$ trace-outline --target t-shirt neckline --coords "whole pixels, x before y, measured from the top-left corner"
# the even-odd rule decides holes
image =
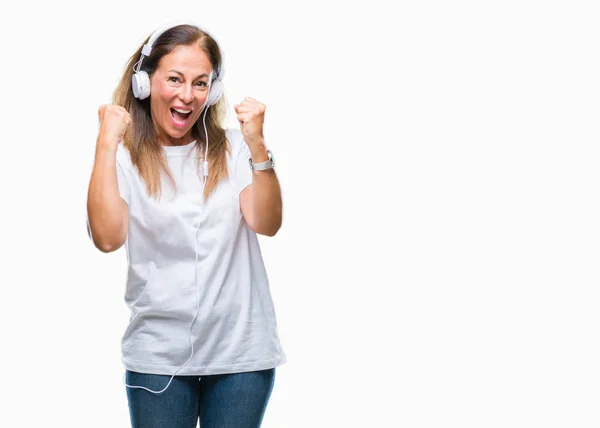
[[[163,149],[167,156],[168,155],[184,155],[188,154],[195,145],[197,140],[195,140],[185,145],[173,146],[162,146]]]

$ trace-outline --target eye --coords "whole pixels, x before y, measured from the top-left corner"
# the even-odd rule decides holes
[[[179,78],[175,76],[169,76],[167,80],[170,82],[179,82]]]
[[[197,86],[202,87],[206,87],[207,85],[207,83],[203,81],[198,81],[196,84]]]

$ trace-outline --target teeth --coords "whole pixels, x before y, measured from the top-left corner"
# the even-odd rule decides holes
[[[183,110],[175,108],[172,109],[178,112],[183,114],[187,114],[191,112],[193,110]]]

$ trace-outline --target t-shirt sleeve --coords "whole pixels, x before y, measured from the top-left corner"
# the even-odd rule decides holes
[[[119,159],[117,158],[116,168],[117,176],[117,180],[119,191],[121,198],[125,200],[128,205],[130,204],[130,192],[129,183],[128,183]]]
[[[239,193],[245,188],[252,183],[252,171],[247,160],[251,158],[251,154],[247,144],[244,140],[241,132],[237,131],[234,137],[236,141],[231,145],[237,146],[237,150],[234,149],[234,153],[237,153],[235,164],[235,169],[234,173],[235,177],[235,185],[238,192]]]

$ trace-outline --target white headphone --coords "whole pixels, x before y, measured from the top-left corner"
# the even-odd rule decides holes
[[[142,60],[150,55],[153,45],[159,36],[171,28],[181,25],[190,25],[195,27],[208,34],[208,32],[192,23],[179,21],[158,28],[151,36],[146,44],[143,46],[140,59],[134,66],[134,73],[132,77],[133,96],[141,100],[148,98],[150,94],[150,78],[146,71],[141,70]],[[217,41],[213,38],[219,47],[221,55],[221,63],[218,67],[216,73],[211,75],[212,82],[209,83],[210,88],[206,103],[207,107],[216,104],[222,95],[224,89],[222,79],[224,76],[223,57],[223,53]]]

